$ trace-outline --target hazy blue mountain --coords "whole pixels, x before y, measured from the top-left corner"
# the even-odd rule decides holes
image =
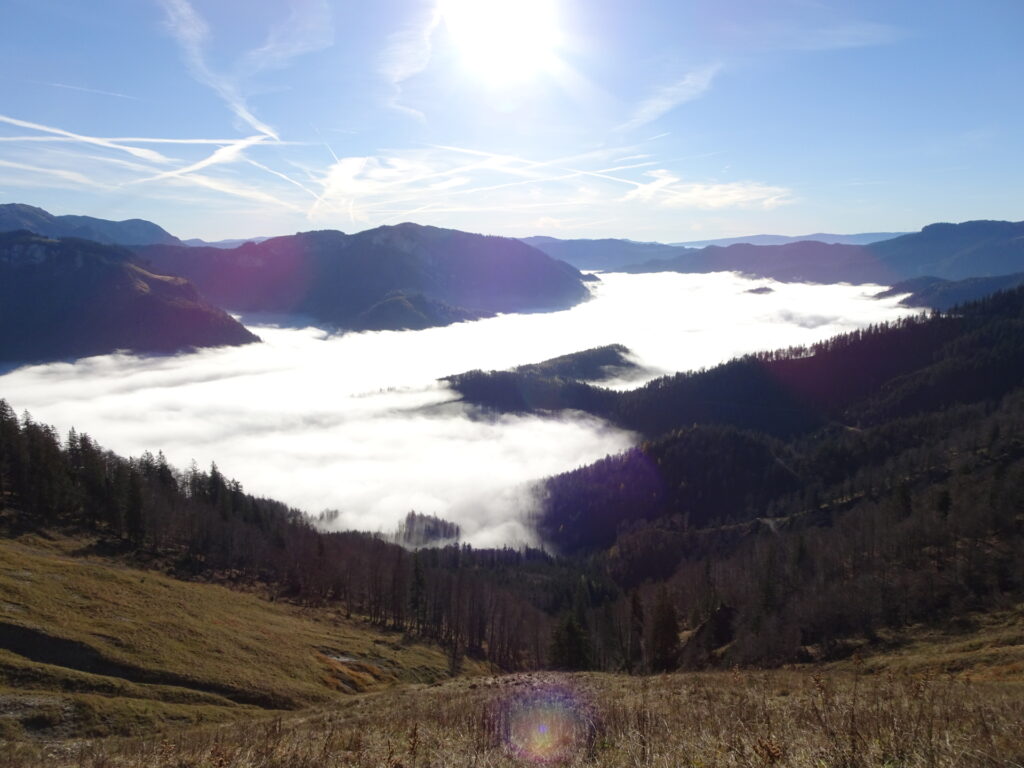
[[[895,273],[906,277],[935,276],[950,280],[1010,274],[1024,271],[1024,222],[977,220],[958,224],[938,223],[926,226],[921,231],[870,245],[870,251]]]
[[[788,236],[769,234],[764,234],[673,243],[669,245],[682,247],[701,248],[711,245],[725,246],[742,243],[757,245],[781,245],[794,242],[805,241],[812,241],[833,244],[865,245],[907,234],[903,232],[878,232],[874,233],[844,234],[819,233],[797,236]]]
[[[654,242],[641,242],[625,239],[560,239],[543,236],[522,238],[523,242],[538,248],[554,258],[563,260],[580,269],[613,271],[652,260],[660,260],[684,257],[689,249],[700,249],[711,245],[724,247],[735,244],[770,245],[780,245],[804,241],[864,245],[898,236],[904,233],[869,233],[845,235],[819,233],[798,237],[775,235],[760,235],[666,244]]]
[[[0,232],[27,230],[43,236],[55,238],[74,237],[108,244],[131,245],[144,245],[155,244],[178,245],[181,241],[156,224],[142,219],[115,221],[86,216],[72,215],[54,216],[43,209],[23,204],[14,203],[0,205]]]
[[[375,330],[431,327],[502,312],[548,311],[570,307],[590,297],[579,270],[519,241],[406,223],[378,228],[352,235],[332,230],[308,232],[251,243],[232,249],[155,246],[136,249],[139,261],[157,271],[180,275],[192,281],[209,300],[235,311],[305,314],[324,324],[343,329]]]
[[[187,348],[244,344],[260,340],[227,314],[202,300],[187,280],[150,273],[131,262],[132,254],[125,248],[71,238],[55,240],[24,231],[0,233],[0,361],[18,363],[82,357],[121,350],[167,353]]]
[[[667,259],[676,257],[684,253],[687,249],[676,246],[650,242],[640,242],[624,239],[573,239],[565,240],[542,236],[521,238],[522,242],[539,249],[553,258],[562,260],[580,269],[612,271],[616,271],[628,265],[636,264],[655,259]]]
[[[184,245],[192,247],[209,247],[226,249],[235,248],[248,242],[261,243],[271,238],[269,237],[253,237],[251,238],[243,238],[227,239],[216,241],[208,241],[198,238],[191,238],[180,242]]]
[[[668,259],[655,260],[624,268],[628,273],[674,271],[688,273],[732,271],[789,281],[832,282],[876,282],[890,285],[913,277],[932,276],[950,280],[1012,274],[1024,270],[1024,222],[986,221],[971,221],[958,224],[941,223],[929,225],[919,232],[865,245],[830,244],[806,241],[773,246],[765,245],[736,244],[724,247],[711,246],[698,250],[690,250]]]

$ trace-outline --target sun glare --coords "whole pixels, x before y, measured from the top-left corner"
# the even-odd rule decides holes
[[[440,10],[452,42],[458,51],[465,67],[489,83],[500,84],[529,79],[551,68],[561,38],[558,23],[555,0],[440,0]]]

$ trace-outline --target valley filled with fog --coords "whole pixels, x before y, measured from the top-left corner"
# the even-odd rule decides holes
[[[535,540],[524,520],[533,507],[531,481],[585,464],[628,447],[634,436],[591,417],[492,416],[462,404],[439,378],[473,369],[504,369],[615,342],[629,347],[644,370],[641,377],[610,383],[619,388],[632,387],[663,373],[707,367],[746,352],[808,343],[909,313],[893,299],[874,300],[878,286],[782,284],[724,273],[700,275],[658,274],[603,274],[591,300],[563,312],[503,316],[420,331],[331,334],[316,327],[282,327],[243,317],[264,343],[164,357],[113,355],[21,368],[0,377],[0,391],[14,409],[66,432],[72,426],[122,455],[162,450],[174,465],[184,470],[193,459],[203,468],[215,460],[223,474],[238,479],[247,491],[280,499],[310,513],[338,509],[337,527],[389,532],[409,510],[441,516],[461,525],[465,539],[476,545],[523,544]]]

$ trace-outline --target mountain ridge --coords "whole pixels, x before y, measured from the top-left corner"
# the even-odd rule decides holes
[[[123,349],[143,353],[169,353],[197,347],[245,344],[260,340],[222,310],[205,302],[187,280],[146,271],[132,262],[132,253],[125,248],[72,238],[51,239],[26,231],[0,233],[0,360],[17,363],[36,362],[104,354]]]
[[[0,204],[0,232],[8,231],[27,230],[43,236],[55,238],[72,237],[113,245],[140,245],[157,244],[178,245],[181,241],[153,222],[136,218],[120,221],[116,221],[80,215],[54,215],[41,208],[19,203]]]
[[[213,302],[235,311],[300,313],[342,330],[393,330],[430,327],[506,312],[549,311],[568,308],[590,297],[583,275],[575,268],[519,241],[403,222],[350,235],[334,230],[320,230],[273,238],[260,243],[249,242],[233,249],[156,246],[135,249],[139,263],[188,278]]]

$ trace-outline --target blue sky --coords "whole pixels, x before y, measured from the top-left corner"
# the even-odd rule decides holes
[[[331,228],[352,231],[407,220],[486,233],[674,241],[746,234],[911,230],[933,221],[1024,217],[1024,102],[1018,97],[1024,77],[1024,4],[1017,0],[843,1],[808,0],[385,0],[352,3],[329,0],[5,0],[0,39],[0,201],[36,204],[53,212],[153,220],[181,237],[223,238]]]

